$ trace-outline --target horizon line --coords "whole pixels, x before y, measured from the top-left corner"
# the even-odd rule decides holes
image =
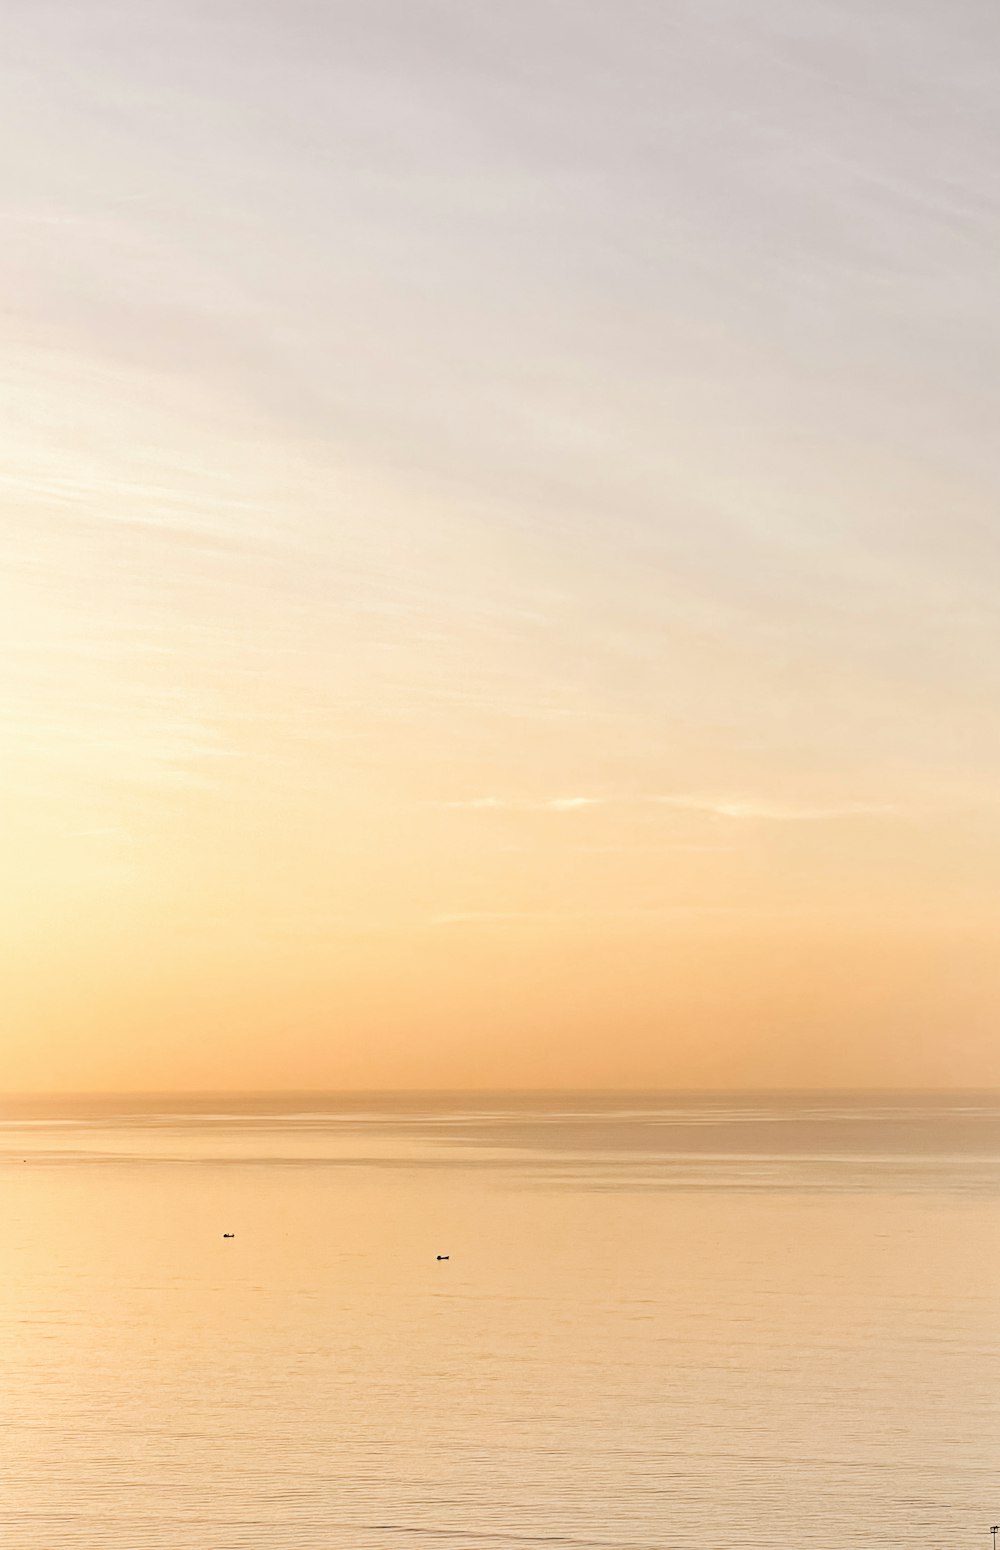
[[[907,1094],[1000,1094],[1000,1084],[919,1085],[835,1085],[807,1086],[771,1084],[731,1086],[700,1085],[672,1086],[600,1086],[548,1085],[530,1086],[310,1087],[164,1087],[23,1089],[0,1091],[0,1102],[13,1099],[195,1097],[274,1098],[304,1097],[479,1096],[615,1095],[644,1096],[725,1095],[782,1094],[800,1096]]]

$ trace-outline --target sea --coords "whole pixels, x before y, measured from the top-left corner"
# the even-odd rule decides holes
[[[210,1095],[9,1099],[0,1104],[0,1543],[9,1550],[493,1550],[540,1546],[604,1550],[795,1550],[846,1547],[992,1550],[991,1526],[1000,1519],[1000,1094],[536,1094]]]

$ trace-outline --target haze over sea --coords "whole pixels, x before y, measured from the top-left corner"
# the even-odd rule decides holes
[[[6,1456],[0,1492],[0,1532],[10,1550],[375,1550],[416,1544],[496,1550],[523,1542],[582,1546],[909,1546],[937,1550],[982,1546],[1000,1504],[996,1480],[1000,1249],[1000,1100],[994,1095],[420,1095],[7,1100],[0,1130],[3,1251],[0,1302],[5,1373],[0,1400]]]

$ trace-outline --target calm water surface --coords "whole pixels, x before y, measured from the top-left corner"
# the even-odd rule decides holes
[[[167,1099],[7,1102],[0,1123],[2,1434],[0,1541],[11,1550],[379,1550],[409,1546],[498,1550],[515,1545],[658,1547],[918,1546],[918,1550],[989,1550],[988,1526],[1000,1517],[1000,1098],[978,1095],[945,1098],[633,1097],[560,1094],[544,1098]]]

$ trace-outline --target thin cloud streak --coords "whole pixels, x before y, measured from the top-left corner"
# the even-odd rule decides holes
[[[728,800],[681,796],[665,796],[646,799],[656,804],[709,814],[733,820],[755,820],[779,822],[806,822],[829,821],[854,817],[899,816],[902,809],[891,804],[859,803],[832,804],[827,806],[789,805],[751,799]]]
[[[898,805],[861,802],[811,806],[778,803],[752,798],[725,798],[680,794],[608,797],[570,796],[541,799],[508,799],[492,796],[449,801],[437,805],[451,810],[538,813],[580,812],[597,808],[632,807],[667,807],[710,815],[732,820],[750,820],[780,822],[820,822],[856,817],[901,816],[902,810]]]
[[[425,924],[435,927],[465,924],[497,922],[513,922],[529,919],[537,920],[551,918],[551,911],[456,911],[430,916]]]
[[[569,796],[552,798],[539,801],[530,799],[510,799],[493,796],[483,796],[474,798],[446,801],[437,805],[446,809],[470,811],[570,812],[608,805],[607,799],[584,796]]]
[[[430,916],[425,923],[432,928],[467,924],[514,923],[525,921],[577,922],[647,920],[654,919],[681,920],[710,916],[729,915],[738,912],[739,907],[727,904],[699,904],[682,903],[586,910],[562,910],[456,911]]]

